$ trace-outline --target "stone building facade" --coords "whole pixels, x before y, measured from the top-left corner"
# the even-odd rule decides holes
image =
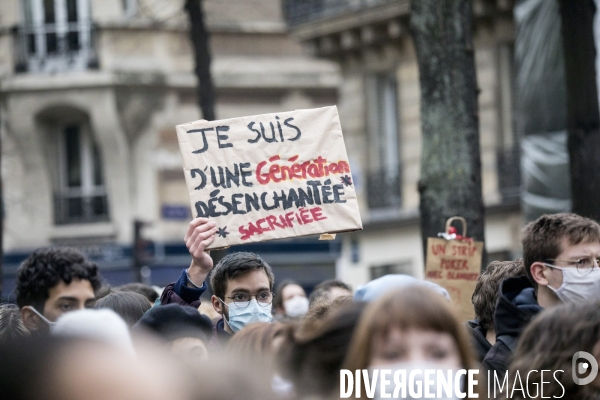
[[[174,125],[199,119],[192,52],[183,0],[3,0],[0,6],[0,115],[2,139],[2,175],[4,194],[5,293],[11,292],[17,265],[33,248],[51,245],[71,245],[82,249],[99,262],[107,279],[114,284],[129,281],[135,220],[144,222],[146,281],[160,285],[168,283],[190,261],[182,241],[191,215]],[[282,15],[281,3],[277,0],[204,0],[205,21],[211,34],[212,70],[217,96],[216,111],[218,119],[336,104],[340,80],[339,67],[330,61],[316,59],[298,43],[290,39]],[[335,274],[334,265],[339,253],[339,242],[322,244],[312,240],[282,242],[267,249],[259,247],[284,276],[298,276],[307,287]]]
[[[419,77],[416,56],[409,30],[410,0],[286,0],[283,5],[292,36],[319,57],[337,62],[342,72],[338,106],[346,143],[357,188],[364,227],[363,231],[344,235],[341,255],[337,267],[338,277],[356,286],[387,273],[405,273],[423,277],[424,261],[418,217],[419,194],[417,189],[420,169],[421,137]],[[475,0],[474,5],[474,39],[479,98],[480,137],[484,202],[486,206],[486,246],[490,259],[509,259],[520,254],[519,234],[522,224],[519,195],[520,184],[518,138],[514,108],[513,46],[515,34],[512,10],[514,2],[506,0]]]

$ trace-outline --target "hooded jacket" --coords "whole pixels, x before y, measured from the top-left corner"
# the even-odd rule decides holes
[[[198,308],[200,305],[200,297],[208,287],[205,281],[202,286],[198,288],[191,288],[187,287],[188,280],[185,268],[177,281],[166,286],[160,298],[160,305],[172,304],[176,304]]]
[[[502,379],[508,368],[519,337],[529,323],[543,308],[538,304],[534,288],[526,276],[508,278],[501,283],[500,292],[494,316],[495,318],[496,342],[488,352],[483,361],[483,366],[489,371],[495,371],[498,378]]]
[[[477,361],[481,363],[491,348],[492,346],[489,342],[486,337],[486,330],[480,325],[478,320],[470,320],[465,325],[470,334],[473,345],[476,352]]]

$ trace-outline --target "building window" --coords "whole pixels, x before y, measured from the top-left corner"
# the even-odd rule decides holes
[[[92,43],[92,29],[90,15],[89,0],[22,0],[22,6],[23,22],[17,32],[17,47],[19,56],[17,64],[17,72],[58,72],[70,70],[83,70],[96,64],[96,58]]]
[[[368,148],[367,199],[368,205],[371,210],[382,209],[394,209],[399,210],[401,203],[401,168],[399,150],[398,110],[396,77],[392,74],[375,74],[367,77],[366,84],[367,94],[366,92],[368,121]]]
[[[90,134],[79,125],[69,125],[64,128],[61,137],[62,142],[59,150],[60,180],[59,189],[55,196],[55,205],[56,211],[55,218],[57,224],[98,222],[108,220],[108,207],[102,172],[102,167],[99,152]]]
[[[500,117],[499,132],[497,148],[497,167],[499,190],[503,202],[520,202],[521,184],[520,155],[520,141],[516,126],[516,98],[515,94],[516,78],[514,66],[514,49],[512,44],[503,43],[498,46],[498,74],[499,89],[498,93]]]
[[[412,267],[412,262],[409,260],[404,260],[397,263],[380,265],[376,266],[372,266],[369,268],[370,272],[370,279],[372,280],[377,279],[383,276],[391,274],[398,274],[411,275],[413,274]]]
[[[124,15],[127,18],[132,18],[135,14],[137,10],[137,5],[136,0],[122,0],[122,4]]]

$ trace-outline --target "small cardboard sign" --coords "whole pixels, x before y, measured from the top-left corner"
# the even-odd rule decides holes
[[[445,233],[442,238],[428,238],[427,249],[425,279],[438,284],[448,291],[452,301],[457,308],[463,321],[474,319],[474,310],[471,300],[480,272],[483,247],[483,242],[475,242],[461,235],[456,239],[446,239],[446,237],[454,237],[458,235]],[[464,223],[463,235],[466,235],[466,222],[461,218]],[[457,218],[453,217],[448,221],[447,228],[452,220]]]
[[[218,229],[215,239],[207,249],[216,249],[238,244],[309,235],[350,231],[363,229],[336,106],[260,115],[215,121],[201,120],[176,126],[180,148],[183,158],[183,167],[190,198],[193,218],[204,217],[216,221]]]

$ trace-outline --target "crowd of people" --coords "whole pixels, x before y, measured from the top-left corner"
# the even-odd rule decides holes
[[[47,248],[35,250],[19,267],[17,279],[17,304],[0,304],[0,398],[14,400],[87,399],[269,399],[278,400],[361,398],[388,398],[384,379],[376,380],[376,371],[390,370],[393,384],[399,370],[412,379],[399,398],[424,398],[425,387],[438,384],[435,374],[429,381],[423,370],[447,371],[449,377],[459,376],[458,371],[479,370],[477,377],[466,373],[451,396],[438,392],[436,398],[535,398],[600,399],[600,377],[596,377],[600,355],[600,224],[573,214],[544,215],[523,229],[523,260],[492,261],[481,275],[472,297],[475,320],[461,322],[446,290],[434,283],[404,275],[385,275],[355,290],[341,280],[322,281],[308,296],[301,284],[288,280],[277,283],[271,267],[257,254],[233,251],[215,264],[206,249],[217,230],[211,221],[200,217],[191,222],[184,240],[192,258],[190,266],[160,293],[143,283],[111,288],[103,282],[98,267],[75,249]],[[347,396],[343,378],[352,378],[356,386]],[[210,286],[211,298],[201,304],[201,296]],[[579,357],[592,369],[582,372]]]

